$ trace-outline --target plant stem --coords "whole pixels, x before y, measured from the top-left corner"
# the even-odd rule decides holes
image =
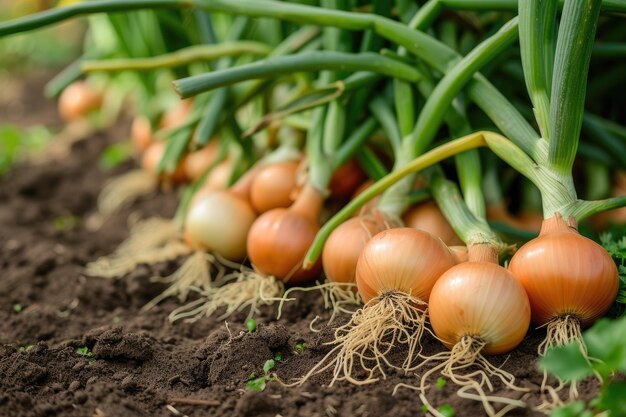
[[[110,72],[127,70],[142,71],[171,67],[187,65],[196,61],[206,61],[228,56],[236,56],[244,54],[265,55],[269,54],[270,48],[266,45],[258,42],[246,41],[240,41],[236,42],[225,42],[214,45],[193,45],[168,54],[147,58],[113,59],[109,60],[83,61],[81,65],[82,71],[87,73],[91,72],[104,71]]]
[[[212,89],[251,79],[270,78],[299,71],[314,71],[327,70],[350,71],[369,71],[413,81],[417,81],[421,75],[415,69],[408,65],[375,53],[364,53],[356,54],[328,51],[306,52],[298,54],[271,58],[249,64],[176,80],[173,85],[182,98],[187,98]]]

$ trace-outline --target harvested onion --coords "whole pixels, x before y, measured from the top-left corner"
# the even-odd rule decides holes
[[[131,138],[134,150],[140,154],[146,151],[146,150],[154,140],[151,126],[150,121],[147,117],[139,115],[134,118],[131,127]]]

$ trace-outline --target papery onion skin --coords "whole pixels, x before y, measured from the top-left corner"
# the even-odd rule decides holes
[[[355,160],[351,160],[346,163],[337,169],[333,175],[329,184],[330,195],[330,199],[344,201],[350,198],[365,179],[366,175]]]
[[[387,292],[400,291],[411,295],[427,302],[433,286],[441,274],[456,264],[454,258],[444,243],[438,238],[426,232],[410,228],[395,228],[380,232],[369,241],[363,250],[357,262],[356,281],[359,292],[365,302]]]
[[[618,271],[614,262],[605,249],[595,242],[579,234],[574,227],[569,227],[558,213],[552,218],[545,220],[540,235],[522,246],[511,259],[509,269],[525,288],[531,303],[533,322],[539,325],[544,324],[555,318],[570,315],[577,318],[583,327],[589,326],[608,311],[616,297],[619,285]]]
[[[449,246],[449,249],[453,255],[457,264],[460,263],[467,262],[469,259],[468,248],[465,246],[457,245],[453,245],[455,246]]]
[[[297,186],[297,173],[300,163],[297,161],[289,161],[269,165],[261,169],[251,184],[250,196],[250,200],[253,207],[258,213],[263,213],[272,209],[279,208],[285,208],[293,204],[292,195]]]
[[[146,151],[152,142],[153,144],[154,138],[152,132],[152,128],[150,122],[148,118],[144,116],[138,115],[133,120],[131,127],[131,138],[134,150],[140,154]]]
[[[404,214],[402,218],[406,227],[410,227],[428,232],[442,239],[448,245],[462,245],[463,243],[456,233],[452,228],[434,201],[428,201],[416,205],[408,209]]]
[[[193,100],[191,99],[187,99],[179,102],[172,108],[163,114],[160,123],[160,128],[166,129],[173,128],[182,124],[186,121],[185,120],[190,113],[192,108]]]
[[[71,122],[85,118],[91,112],[99,109],[102,103],[102,95],[94,90],[94,88],[84,81],[76,81],[64,89],[59,97],[58,106],[60,117],[66,122]]]
[[[202,149],[189,153],[184,160],[183,168],[185,176],[189,181],[194,181],[201,177],[205,172],[216,160],[219,150],[219,142],[214,140]]]
[[[166,150],[166,144],[162,141],[152,143],[148,148],[147,148],[142,157],[141,165],[144,170],[158,176],[157,167]],[[171,173],[161,173],[160,176],[165,179],[174,183],[180,183],[184,182],[186,177],[182,168],[182,163],[179,163],[178,167]]]
[[[242,261],[246,256],[246,241],[249,230],[257,216],[247,202],[227,191],[217,191],[207,195],[193,204],[187,215],[184,234],[187,242],[196,249],[206,249],[215,252],[232,261]]]
[[[385,228],[372,218],[366,217],[356,217],[348,220],[335,229],[331,234],[325,244],[322,255],[322,262],[324,271],[326,276],[331,282],[346,283],[354,283],[356,279],[356,267],[359,256],[370,239]]]
[[[310,186],[306,186],[294,204],[288,208],[277,208],[262,214],[251,227],[247,242],[248,255],[255,268],[264,274],[274,276],[282,280],[292,283],[301,283],[312,279],[319,274],[321,267],[321,262],[317,262],[311,269],[305,270],[301,266],[305,256],[319,229],[318,218],[323,198],[321,194]]]
[[[429,305],[430,322],[438,338],[450,349],[465,336],[471,336],[486,343],[482,351],[486,354],[499,354],[508,352],[517,346],[523,339],[528,329],[531,315],[529,301],[524,289],[511,273],[494,262],[464,262],[450,269],[442,275],[434,286],[430,296]]]

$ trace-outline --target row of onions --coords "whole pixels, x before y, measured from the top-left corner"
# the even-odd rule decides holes
[[[439,373],[459,385],[459,396],[480,401],[490,417],[526,406],[526,389],[517,385],[514,376],[493,365],[485,356],[508,353],[522,343],[531,323],[547,331],[538,353],[575,340],[585,352],[580,330],[605,315],[616,299],[619,283],[617,267],[604,248],[578,232],[578,224],[590,217],[601,228],[611,219],[598,214],[626,206],[623,189],[608,199],[611,173],[623,180],[626,152],[626,128],[584,110],[591,56],[614,56],[593,44],[598,26],[610,35],[626,5],[619,2],[591,0],[496,2],[430,0],[419,6],[412,2],[321,0],[313,5],[265,0],[114,1],[94,0],[0,24],[0,37],[54,23],[76,15],[106,12],[89,20],[93,38],[107,28],[115,42],[71,67],[55,84],[65,83],[59,101],[61,115],[70,122],[101,108],[102,95],[77,78],[81,71],[107,80],[110,85],[124,84],[124,74],[142,82],[139,94],[131,95],[135,117],[130,134],[142,169],[125,175],[109,184],[100,197],[102,215],[110,215],[138,196],[183,184],[179,209],[174,219],[148,219],[137,224],[117,251],[86,266],[88,275],[119,279],[140,264],[187,257],[179,270],[165,279],[169,287],[144,308],[149,309],[167,297],[178,296],[182,304],[169,318],[193,320],[221,311],[225,316],[246,307],[254,315],[263,304],[288,301],[287,295],[319,288],[336,311],[352,313],[348,322],[336,328],[329,353],[296,384],[301,384],[314,375],[329,371],[332,380],[364,385],[385,377],[391,367],[421,375],[411,386],[433,415],[442,416],[427,398],[430,377]],[[123,23],[111,12],[140,10],[135,32],[146,30],[145,44],[121,43]],[[561,401],[562,391],[545,378],[540,393],[545,403]],[[429,356],[422,351],[422,338],[436,337],[450,350]],[[472,20],[458,10],[511,9],[517,16],[502,12],[494,22],[476,11]],[[176,104],[158,90],[164,79],[174,81],[174,89],[183,100]],[[521,393],[517,399],[492,395],[494,382]],[[487,36],[460,34],[450,14]],[[506,81],[499,89],[485,77],[500,67]],[[580,199],[574,182],[583,174],[589,200]],[[514,195],[522,209],[512,215],[504,195]],[[180,22],[172,21],[161,8],[176,8]],[[526,84],[524,96],[510,86]],[[576,397],[576,384],[570,385],[570,396]],[[611,212],[617,221],[624,209]],[[300,287],[317,279],[317,286]]]

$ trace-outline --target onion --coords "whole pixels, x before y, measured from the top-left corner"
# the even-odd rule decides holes
[[[518,217],[512,215],[503,203],[498,203],[487,205],[487,218],[490,220],[494,220],[500,222],[518,229],[534,232],[539,232],[544,217],[539,213],[531,211],[522,212]]]
[[[472,398],[480,400],[489,416],[502,415],[496,413],[491,403],[503,403],[505,408],[524,407],[525,402],[486,394],[483,388],[494,389],[489,379],[496,377],[510,389],[523,392],[528,390],[516,386],[514,376],[488,362],[482,354],[500,354],[510,351],[522,341],[528,329],[530,321],[530,305],[523,287],[510,272],[497,264],[498,254],[496,249],[486,244],[478,244],[469,247],[469,261],[456,265],[441,276],[434,286],[430,295],[429,308],[430,321],[436,336],[452,351],[439,353],[427,359],[420,366],[435,360],[442,362],[423,374],[420,383],[420,399],[434,415],[439,415],[428,402],[425,395],[428,377],[437,371],[461,387],[458,392],[461,397],[469,391]],[[461,373],[471,366],[472,371]]]
[[[335,330],[335,339],[329,343],[335,346],[302,380],[330,368],[334,370],[332,381],[345,380],[358,384],[371,383],[385,376],[385,366],[392,366],[389,355],[394,347],[404,346],[402,368],[406,371],[412,368],[412,363],[419,350],[421,337],[425,328],[426,316],[425,309],[433,286],[441,274],[453,266],[455,262],[451,253],[440,239],[426,232],[408,228],[394,228],[380,232],[369,240],[358,259],[356,270],[356,281],[359,292],[366,305],[354,313],[348,323]],[[354,366],[366,371],[361,379],[354,378]]]
[[[358,259],[363,249],[371,238],[381,231],[386,227],[372,218],[363,216],[365,217],[352,218],[343,223],[332,232],[324,246],[322,257],[323,268],[326,276],[331,282],[346,283],[354,283],[356,276],[356,267]]]
[[[408,228],[393,228],[379,233],[370,240],[362,252],[357,263],[356,281],[360,294],[365,302],[390,292],[400,292],[408,294],[423,301],[428,302],[431,290],[440,275],[455,264],[454,257],[444,243],[438,238],[424,231]]]
[[[461,245],[463,243],[441,212],[435,201],[427,201],[414,206],[410,208],[404,213],[403,218],[405,226],[416,229],[428,232],[442,239],[448,245]]]
[[[201,149],[194,152],[189,153],[184,160],[183,168],[186,178],[190,181],[194,181],[201,177],[210,166],[214,163],[219,151],[219,142],[214,140],[209,143],[208,145]]]
[[[246,201],[229,191],[216,191],[205,196],[193,204],[187,215],[184,234],[186,241],[193,247],[197,249],[204,249],[215,252],[232,261],[242,261],[246,255],[246,240],[249,229],[257,216]]]
[[[97,92],[85,81],[76,81],[64,89],[59,98],[58,105],[59,113],[62,119],[66,122],[71,122],[85,118],[89,113],[100,108],[102,101],[102,95]]]
[[[151,144],[146,150],[143,155],[141,164],[143,169],[148,172],[157,175],[157,167],[165,152],[166,148],[166,143],[162,141],[158,141]],[[167,173],[163,172],[160,174],[161,178],[174,183],[181,183],[185,181],[185,176],[182,167],[180,163],[173,173]]]
[[[319,262],[311,269],[306,270],[302,269],[302,263],[308,249],[319,229],[318,218],[324,198],[321,193],[308,184],[302,191],[293,205],[288,208],[279,208],[271,210],[261,215],[251,227],[247,242],[248,255],[255,268],[263,274],[273,276],[282,280],[296,283],[310,280],[318,274],[321,266]]]
[[[588,326],[607,312],[615,299],[619,285],[618,272],[615,264],[606,250],[596,243],[578,233],[574,222],[570,221],[571,226],[557,213],[552,218],[545,220],[539,236],[522,246],[513,257],[508,268],[525,288],[530,300],[533,321],[540,326],[560,317],[569,316],[580,322],[583,327]]]
[[[134,149],[136,153],[142,153],[146,151],[146,150],[154,140],[152,133],[152,129],[150,121],[147,117],[139,115],[134,118],[131,127],[131,138]]]
[[[512,274],[504,268],[493,262],[477,261],[470,255],[470,261],[459,264],[450,269],[441,276],[433,288],[429,303],[430,320],[434,331],[444,344],[450,349],[464,337],[469,336],[476,338],[485,343],[482,352],[489,354],[498,354],[508,352],[520,343],[527,331],[530,321],[530,305],[524,289]]]
[[[213,168],[206,178],[204,183],[195,193],[190,204],[192,206],[205,196],[213,192],[227,189],[232,169],[232,162],[228,159],[223,161]]]
[[[456,246],[449,246],[449,249],[453,255],[455,259],[456,263],[458,263],[467,262],[469,258],[468,249],[466,246],[454,245]]]
[[[297,180],[296,176],[300,162],[296,161],[289,161],[269,165],[261,169],[255,178],[251,185],[250,196],[250,200],[253,207],[258,213],[263,213],[275,208],[284,208],[289,206],[293,203],[292,194],[297,186]]]
[[[172,128],[180,125],[184,123],[186,118],[190,113],[192,108],[193,100],[191,99],[185,99],[187,100],[182,100],[175,106],[166,112],[164,114],[160,122],[160,127],[164,129]]]
[[[365,179],[366,175],[355,160],[350,160],[336,170],[331,178],[329,185],[330,195],[331,199],[343,201],[348,200],[354,193],[359,186]]]

